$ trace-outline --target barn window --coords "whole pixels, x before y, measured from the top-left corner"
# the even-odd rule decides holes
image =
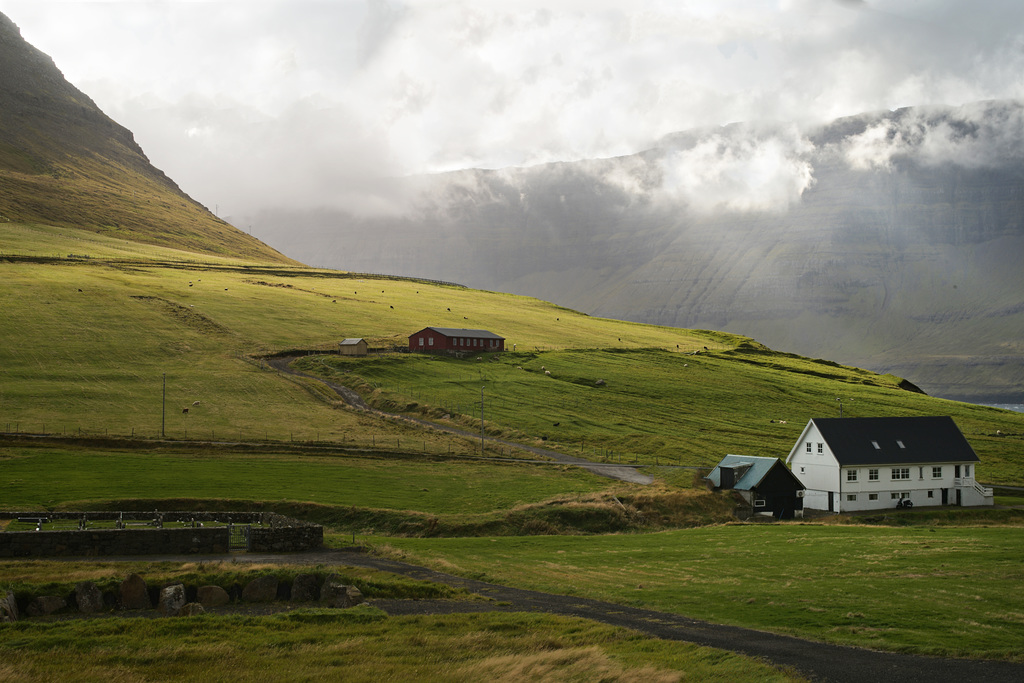
[[[434,338],[432,337],[430,337],[428,341],[429,345],[432,346],[434,345]]]
[[[422,347],[424,346],[424,339],[425,338],[421,337],[419,339],[419,346]]]
[[[846,473],[847,477],[846,478],[848,482],[857,482],[857,469],[848,469]]]
[[[879,481],[879,471],[877,468],[869,469],[868,477],[869,475],[869,481]]]

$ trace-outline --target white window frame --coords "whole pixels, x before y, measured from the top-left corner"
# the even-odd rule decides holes
[[[868,471],[868,481],[879,481],[879,468],[870,468]]]
[[[855,469],[846,469],[846,482],[854,482],[858,481],[858,471]]]
[[[898,480],[910,480],[910,467],[905,467],[899,468],[895,467],[891,469],[891,479],[895,481]]]
[[[932,478],[942,478],[942,466],[934,466],[930,469],[932,469]]]

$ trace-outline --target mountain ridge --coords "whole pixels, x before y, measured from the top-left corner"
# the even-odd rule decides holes
[[[1021,345],[1024,239],[1024,105],[1016,101],[987,101],[957,107],[931,106],[861,114],[802,131],[789,124],[737,124],[669,135],[657,146],[633,155],[512,169],[460,171],[396,181],[381,191],[397,198],[400,210],[389,216],[369,216],[328,208],[310,211],[266,210],[251,223],[273,245],[273,224],[288,225],[291,254],[329,267],[406,273],[543,298],[593,315],[688,328],[719,329],[756,338],[772,347],[905,376],[934,395],[977,400],[1018,400],[1024,381],[1024,349]]]
[[[268,261],[296,263],[282,254],[215,217],[150,162],[131,132],[105,115],[90,97],[68,82],[51,58],[25,41],[15,23],[0,12],[0,146],[0,223],[40,223],[113,235],[126,240],[181,248],[202,253],[249,256]]]

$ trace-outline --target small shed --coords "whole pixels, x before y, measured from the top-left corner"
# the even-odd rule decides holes
[[[716,490],[736,490],[750,506],[753,513],[770,513],[778,519],[790,519],[803,516],[803,499],[805,487],[800,481],[779,458],[736,455],[725,456],[706,478],[712,483]]]
[[[366,356],[368,352],[368,346],[366,341],[362,338],[347,338],[339,342],[339,354],[349,356]]]

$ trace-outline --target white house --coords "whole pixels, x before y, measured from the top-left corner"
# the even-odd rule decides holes
[[[993,491],[975,482],[976,468],[979,459],[952,419],[948,416],[919,417],[839,418],[817,418],[810,420],[786,460],[792,471],[806,487],[804,508],[839,512],[893,508],[903,499],[915,505],[951,505],[976,506],[993,504]]]

